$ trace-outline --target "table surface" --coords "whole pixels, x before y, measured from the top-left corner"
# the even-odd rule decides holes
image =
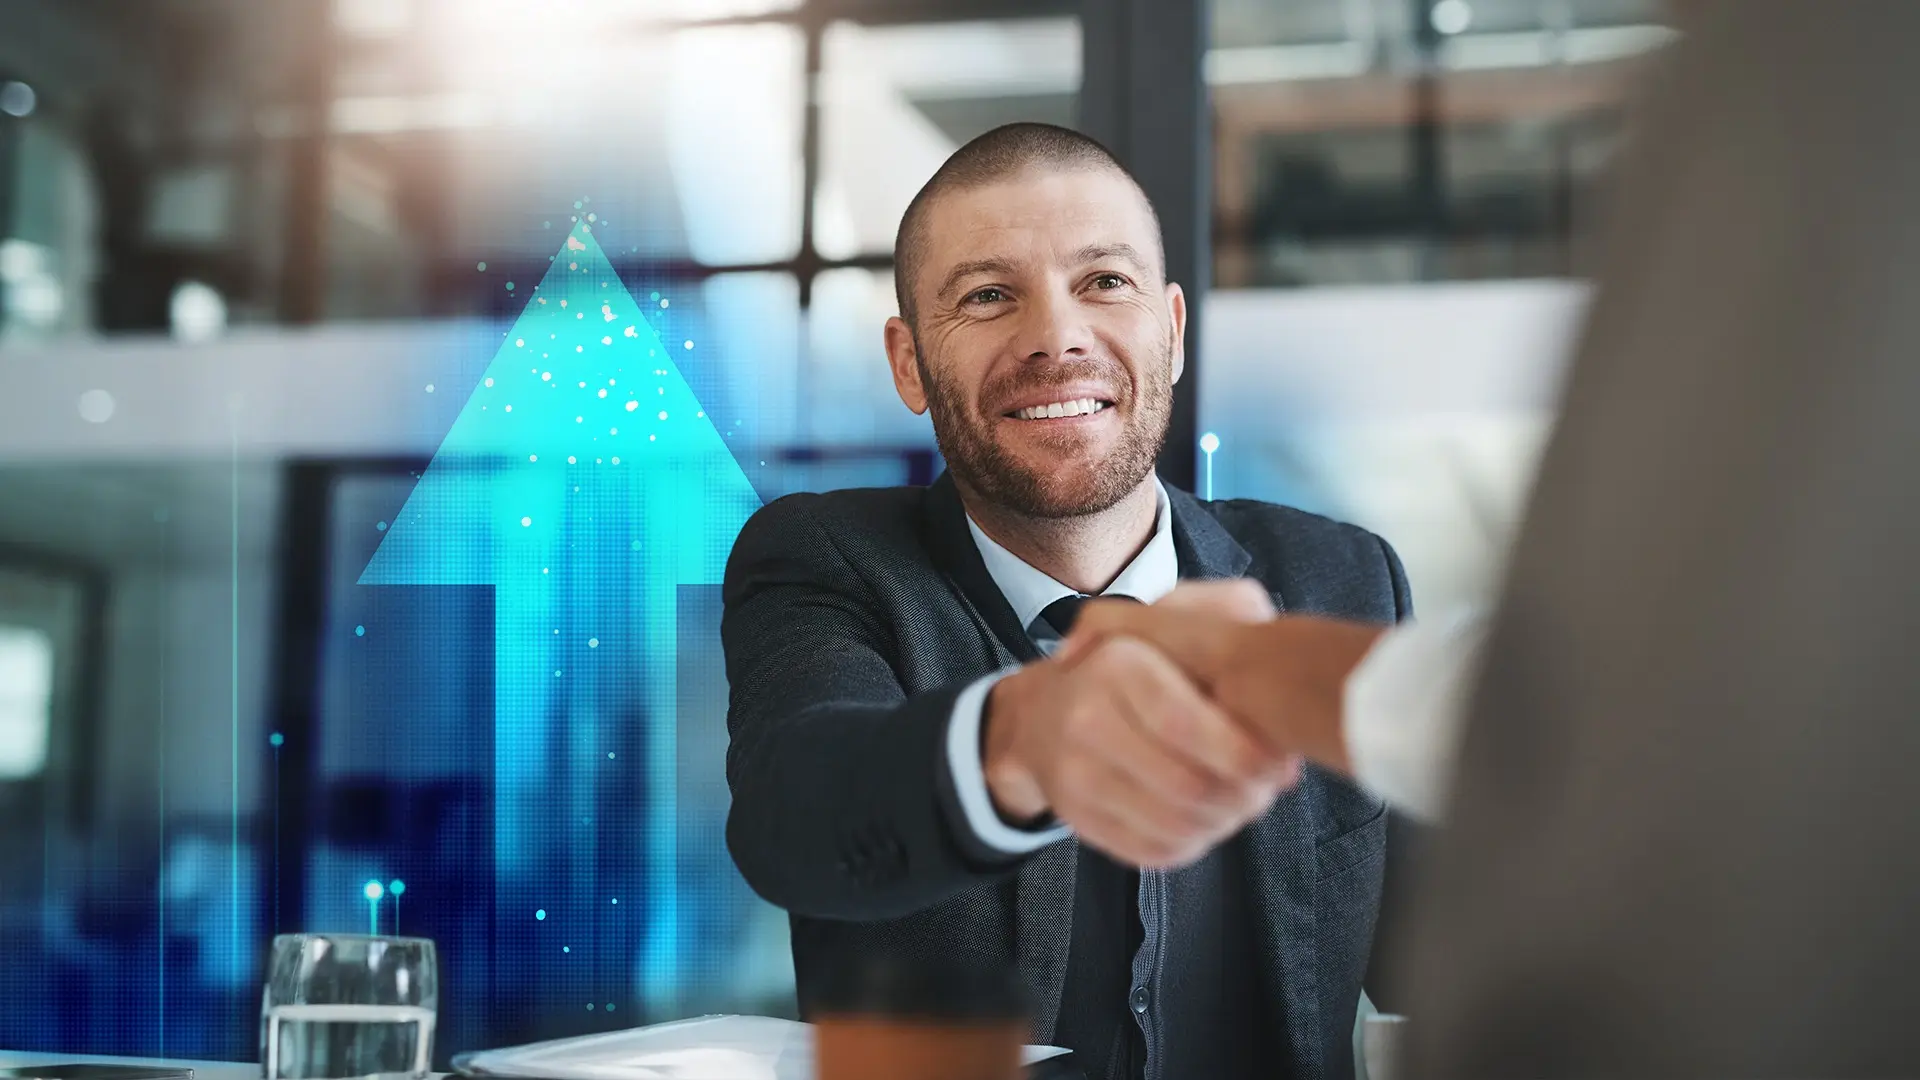
[[[260,1065],[253,1063],[245,1063],[107,1056],[97,1055],[0,1051],[0,1067],[9,1068],[42,1065],[74,1063],[89,1063],[168,1066],[185,1066],[194,1069],[196,1080],[259,1080],[261,1073]]]

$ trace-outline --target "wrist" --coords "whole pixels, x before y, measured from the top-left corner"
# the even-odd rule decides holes
[[[1028,827],[1043,823],[1051,808],[1032,771],[1022,760],[1017,732],[1022,711],[1019,705],[1027,672],[1021,671],[1002,679],[991,688],[982,708],[980,753],[984,778],[994,810],[1008,825]]]

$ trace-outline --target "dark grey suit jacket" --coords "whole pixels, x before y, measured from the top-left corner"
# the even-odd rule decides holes
[[[1076,844],[1066,840],[1010,866],[971,848],[952,796],[943,738],[958,692],[983,675],[1039,655],[979,557],[951,480],[944,476],[929,488],[868,489],[781,498],[754,515],[735,545],[725,576],[723,634],[731,693],[728,777],[734,798],[726,838],[742,874],[759,894],[790,912],[801,1013],[810,1013],[825,978],[855,957],[1015,963],[1038,1005],[1034,1037],[1044,1041],[1054,1032],[1067,962]],[[1239,835],[1264,933],[1257,947],[1271,976],[1271,1014],[1292,1054],[1274,1073],[1302,1080],[1351,1072],[1350,1034],[1382,892],[1387,822],[1383,804],[1346,783],[1310,769],[1296,788]],[[1175,542],[1183,578],[1250,576],[1263,581],[1281,609],[1391,622],[1409,613],[1409,592],[1399,561],[1385,541],[1363,530],[1288,508],[1247,501],[1204,503],[1169,488]]]
[[[1461,755],[1452,823],[1437,853],[1410,1028],[1424,1048],[1422,1078],[1920,1076],[1920,643],[1920,203],[1920,4],[1909,0],[1728,0],[1702,16],[1651,104],[1617,225],[1623,244],[1610,260],[1522,537]]]

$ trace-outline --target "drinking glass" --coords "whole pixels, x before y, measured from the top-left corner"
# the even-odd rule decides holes
[[[291,934],[274,938],[262,1009],[262,1059],[264,1080],[330,1080],[353,1077],[425,1078],[429,1075],[438,996],[436,951],[432,940],[340,934]]]

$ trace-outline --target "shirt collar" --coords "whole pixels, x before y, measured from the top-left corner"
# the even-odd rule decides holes
[[[1078,593],[1018,557],[987,536],[968,515],[968,527],[990,576],[1008,601],[1022,627],[1030,627],[1049,603]],[[1102,595],[1131,597],[1146,603],[1153,603],[1174,589],[1178,583],[1178,558],[1173,540],[1170,503],[1164,486],[1155,476],[1156,518],[1154,533],[1144,548],[1121,572]]]

